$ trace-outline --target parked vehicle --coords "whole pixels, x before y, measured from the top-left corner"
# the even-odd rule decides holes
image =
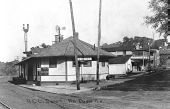
[[[109,74],[106,76],[106,80],[112,80],[118,78],[126,78],[127,76],[127,74]]]
[[[106,76],[106,80],[108,80],[115,79],[115,75],[111,74],[110,74]]]

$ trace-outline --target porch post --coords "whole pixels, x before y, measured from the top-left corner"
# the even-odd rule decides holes
[[[65,77],[66,75],[65,79],[66,83],[68,80],[68,76],[67,63],[67,58],[65,61],[65,73],[66,71]]]
[[[36,78],[35,79],[37,83],[37,59],[36,61],[36,70],[35,68]]]
[[[143,53],[143,69],[141,70],[144,70],[144,50]]]
[[[21,74],[22,72],[23,73],[23,71],[22,67],[23,67],[21,63]],[[23,78],[23,74],[22,75],[22,79]]]
[[[18,71],[19,74],[19,78],[20,76],[20,64],[19,67],[19,73]]]
[[[21,71],[22,75],[21,73],[22,78],[24,78],[24,68],[22,67],[24,67],[22,63],[21,65]]]
[[[25,80],[26,79],[26,75],[25,77],[26,73],[25,75],[26,71],[26,67],[25,69],[26,65],[24,63],[23,65],[24,73],[23,71]]]

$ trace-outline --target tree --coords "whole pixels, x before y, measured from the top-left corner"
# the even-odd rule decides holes
[[[101,46],[103,47],[107,47],[108,45],[109,44],[105,43]]]
[[[14,60],[14,61],[8,62],[6,62],[4,67],[2,69],[3,74],[6,75],[17,75],[19,70],[20,69],[16,66],[14,65],[20,61]]]
[[[147,25],[151,25],[156,31],[157,32],[161,34],[159,35],[165,34],[169,31],[168,30],[168,11],[167,13],[168,5],[168,0],[151,0],[149,3],[149,7],[148,7],[153,13],[154,14],[150,16],[146,16],[145,18],[145,22]],[[168,36],[164,35],[165,40],[167,37]]]
[[[34,49],[38,50],[36,49],[47,48],[51,46],[49,45],[45,45],[47,44],[43,43],[41,45],[33,47],[31,47],[31,51],[36,50]]]
[[[41,47],[46,48],[50,46],[48,44],[47,46],[44,42],[43,44],[42,42]]]
[[[127,47],[135,49],[138,44],[141,48],[148,48],[149,46],[149,42],[153,41],[152,40],[152,39],[146,37],[142,37],[136,36],[134,38],[130,38],[126,36],[123,38],[123,44],[121,44],[125,47]]]
[[[145,37],[143,37],[135,36],[133,40],[133,44],[136,46],[138,43],[140,47],[143,48],[149,48],[149,43],[153,41],[153,39]]]
[[[130,38],[126,36],[123,38],[123,46],[128,46],[133,47],[134,45],[134,39],[132,38]]]
[[[149,47],[149,43],[153,41],[153,39],[145,37],[134,36],[134,38],[130,37],[130,39],[128,36],[124,36],[126,37],[123,37],[123,41],[121,43],[121,41],[110,44],[108,45],[107,43],[107,46],[102,46],[102,49],[103,47],[106,51],[107,48],[117,48],[121,47],[126,48],[133,50],[136,49],[136,48],[138,44],[140,48],[144,49],[148,49]]]
[[[0,62],[0,76],[3,75],[3,70],[2,72],[3,68],[4,70],[5,64],[4,62]]]

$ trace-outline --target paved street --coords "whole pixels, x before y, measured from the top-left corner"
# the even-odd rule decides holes
[[[113,86],[111,85],[107,88],[103,90],[97,91],[90,91],[74,94],[67,94],[69,95],[61,94],[54,94],[32,90],[27,89],[7,82],[8,79],[5,77],[1,77],[0,80],[0,101],[4,103],[13,109],[169,109],[170,107],[170,93],[169,89],[170,85],[168,84],[170,79],[169,72],[170,71],[165,71],[167,72],[161,72],[163,76],[162,77],[160,73],[157,73],[151,76],[150,74],[140,77],[139,77],[135,80],[128,82],[123,83],[125,84],[115,85]],[[139,84],[145,84],[145,87],[137,87],[136,83],[140,85],[138,86],[142,86]],[[151,90],[151,88],[147,88],[147,87],[151,87],[155,90]],[[158,88],[159,86],[161,90],[157,90],[155,89],[160,89]],[[123,87],[124,85],[125,89],[123,91]],[[165,85],[161,85],[162,82]],[[161,87],[162,86],[164,90],[163,91]],[[154,88],[153,87],[154,85],[156,88]],[[136,86],[136,90],[134,90],[135,88]],[[149,89],[146,91],[144,90]]]

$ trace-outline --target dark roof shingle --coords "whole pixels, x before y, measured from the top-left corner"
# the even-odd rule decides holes
[[[124,64],[130,59],[131,55],[128,55],[124,56],[120,56],[110,59],[109,60],[109,64]]]
[[[104,47],[101,49],[108,51],[109,52],[122,51],[133,51],[134,49],[134,47],[132,46],[120,46],[116,47]]]
[[[59,43],[55,44],[50,47],[47,47],[49,48],[43,50],[37,54],[31,56],[34,57],[41,57],[58,56],[56,57],[62,56],[66,56],[64,57],[70,56],[74,56],[74,48],[73,37],[70,37],[66,39]],[[96,56],[97,54],[97,48],[94,48],[94,46],[83,41],[78,39],[76,42],[77,42],[78,56]],[[101,49],[100,50],[100,56],[104,56],[109,57],[115,56],[114,55]]]

